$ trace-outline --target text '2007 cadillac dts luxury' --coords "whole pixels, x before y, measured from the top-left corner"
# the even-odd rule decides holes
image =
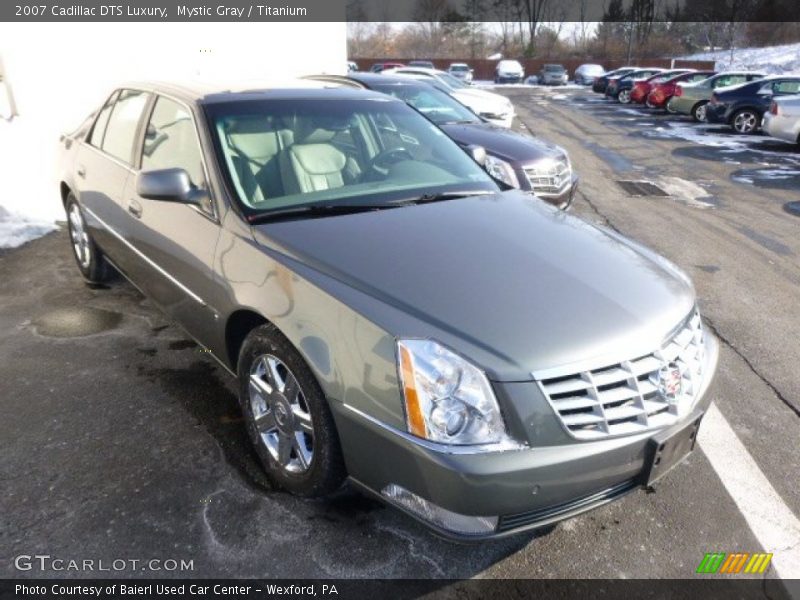
[[[76,263],[86,280],[97,283],[115,269],[126,276],[238,378],[241,407],[250,436],[271,480],[292,493],[314,497],[336,491],[345,481],[404,510],[445,536],[463,539],[494,537],[538,527],[583,512],[660,478],[692,450],[700,421],[711,400],[707,391],[716,367],[717,341],[702,325],[692,284],[676,266],[641,245],[568,214],[518,190],[503,191],[475,160],[435,125],[399,99],[368,91],[303,87],[240,91],[140,84],[117,90],[78,131],[63,137],[61,189]]]

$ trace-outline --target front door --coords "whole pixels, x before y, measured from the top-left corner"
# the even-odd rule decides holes
[[[186,328],[188,332],[200,341],[207,339],[211,324],[219,316],[208,301],[215,296],[212,263],[220,228],[212,196],[201,206],[142,198],[136,192],[136,177],[132,176],[127,182],[124,196],[127,212],[126,236],[138,252],[141,258],[132,277],[145,293]],[[185,104],[163,96],[157,96],[145,129],[138,159],[141,172],[170,168],[182,168],[189,174],[192,184],[199,188],[208,189],[204,160],[192,112]]]

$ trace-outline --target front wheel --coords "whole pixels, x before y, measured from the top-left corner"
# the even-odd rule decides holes
[[[733,128],[737,133],[750,134],[756,131],[759,126],[760,117],[757,112],[751,109],[743,109],[735,113],[732,119],[732,124]]]
[[[268,477],[272,483],[296,495],[308,497],[324,496],[337,490],[343,483],[346,473],[335,424],[323,392],[306,362],[288,340],[270,323],[254,329],[245,339],[238,363],[239,401],[249,435]]]
[[[74,195],[70,192],[66,201],[67,223],[73,254],[80,272],[88,284],[100,284],[110,279],[113,273],[112,269],[90,235],[80,207]]]
[[[621,90],[617,95],[618,101],[623,104],[630,104],[631,100],[630,90]]]

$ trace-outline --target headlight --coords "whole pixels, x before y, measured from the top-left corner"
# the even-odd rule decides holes
[[[399,372],[405,404],[407,425],[411,434],[436,442],[461,445],[510,443],[494,393],[484,373],[465,359],[432,340],[399,340],[398,345]]]
[[[493,156],[487,154],[484,166],[487,172],[493,177],[515,188],[519,188],[520,186],[517,176],[512,166],[507,162]]]

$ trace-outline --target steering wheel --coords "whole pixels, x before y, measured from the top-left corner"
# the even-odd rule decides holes
[[[386,173],[391,165],[402,160],[414,160],[414,158],[410,151],[403,147],[398,147],[382,151],[372,158],[371,163],[371,167],[379,171],[379,172]]]

